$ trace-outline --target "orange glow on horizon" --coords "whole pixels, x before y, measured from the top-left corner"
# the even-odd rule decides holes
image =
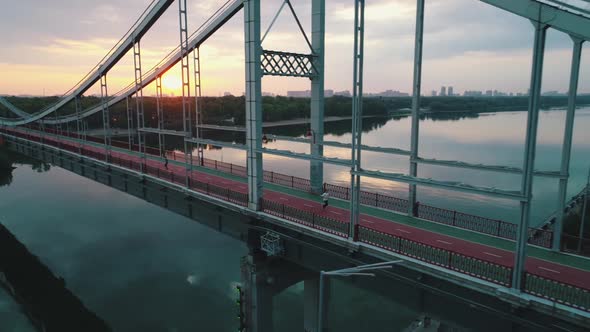
[[[171,93],[175,95],[178,95],[182,93],[182,82],[181,78],[177,75],[171,73],[162,77],[162,85],[163,93]]]

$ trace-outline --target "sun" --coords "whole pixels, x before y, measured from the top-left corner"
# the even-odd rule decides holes
[[[168,90],[170,92],[178,93],[180,90],[182,86],[182,82],[181,78],[176,75],[165,75],[162,79],[162,85],[164,90]]]

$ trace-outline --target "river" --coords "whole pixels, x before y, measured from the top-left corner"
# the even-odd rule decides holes
[[[17,168],[9,175],[3,174],[0,189],[0,220],[55,273],[63,277],[67,286],[91,309],[118,331],[235,331],[237,324],[234,284],[239,281],[239,259],[248,252],[244,244],[168,211],[57,167],[30,166],[26,161],[13,160]],[[425,157],[521,167],[526,114],[522,112],[484,114],[474,117],[426,118],[421,121],[420,153]],[[335,282],[334,287],[341,288],[336,309],[341,314],[334,328],[338,331],[397,331],[408,325],[418,315],[387,299],[372,296],[369,302],[362,290],[349,290],[345,284]],[[516,205],[508,201],[445,191],[420,188],[419,200],[430,204],[513,221],[518,214]],[[558,170],[565,111],[551,110],[541,112],[536,169]],[[409,149],[409,117],[385,119],[365,119],[363,144]],[[590,161],[590,132],[583,130],[590,125],[590,107],[577,112],[569,192],[574,193],[582,187]],[[519,176],[420,166],[420,176],[514,189],[520,185]],[[275,303],[275,331],[301,331],[303,308],[300,283],[277,297]],[[556,205],[557,180],[535,179],[533,216],[539,220],[552,212]],[[407,158],[366,152],[362,167],[393,172],[406,172],[408,165]],[[0,292],[0,321],[12,331],[27,331],[23,317],[5,293]],[[308,163],[265,155],[265,168],[307,178]],[[369,189],[402,197],[407,196],[407,186],[382,181],[367,181],[362,184]],[[326,123],[326,140],[350,142],[349,122]],[[243,164],[243,153],[223,149],[205,151],[205,157]],[[326,181],[347,186],[349,179],[348,169],[326,165]],[[270,142],[267,147],[305,152],[307,145],[289,142]],[[306,133],[306,126],[290,126],[273,132],[296,136]],[[328,148],[325,155],[347,158],[349,153],[343,150]]]
[[[447,114],[421,119],[419,153],[421,157],[523,168],[524,146],[527,112],[501,112],[475,115]],[[446,190],[418,187],[418,200],[426,204],[516,223],[520,215],[518,203],[509,200]],[[566,111],[562,109],[541,111],[539,123],[535,170],[559,171]],[[509,190],[520,190],[522,176],[518,175],[427,165],[418,165],[418,177],[449,181],[457,181],[473,185],[494,187]],[[577,109],[575,122],[568,194],[572,197],[583,189],[590,164],[590,130],[590,106]],[[405,116],[396,118],[367,118],[363,120],[363,145],[410,149],[410,117]],[[546,220],[557,208],[558,179],[536,177],[534,182],[531,225],[537,225]],[[372,152],[363,152],[362,165],[363,169],[407,174],[409,170],[409,157]],[[270,155],[264,155],[264,169],[309,179],[309,166],[307,161],[286,158]],[[406,199],[409,187],[405,184],[367,178],[363,178],[362,185],[365,189]],[[324,140],[351,143],[350,121],[326,123]],[[204,157],[241,165],[245,165],[245,151],[224,148],[205,151]],[[325,164],[325,182],[346,186],[350,186],[350,174],[348,168]],[[272,141],[264,145],[269,148],[309,153],[309,145],[288,141]],[[310,127],[298,125],[279,128],[265,129],[265,133],[303,137]],[[331,147],[325,147],[325,156],[351,159],[350,150]],[[242,139],[239,134],[231,138],[238,141]]]

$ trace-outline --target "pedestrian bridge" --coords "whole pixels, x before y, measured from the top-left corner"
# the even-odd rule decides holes
[[[409,151],[393,147],[372,147],[362,143],[365,0],[354,0],[354,45],[352,109],[352,141],[348,143],[324,142],[325,0],[311,0],[311,36],[306,34],[290,1],[286,0],[277,13],[289,10],[311,51],[305,54],[263,49],[260,12],[261,0],[228,0],[190,35],[187,26],[187,0],[178,0],[180,44],[151,69],[142,68],[140,41],[175,0],[154,0],[106,56],[55,103],[38,110],[24,111],[0,97],[0,104],[13,115],[0,118],[1,137],[10,148],[42,158],[57,158],[59,165],[84,172],[91,165],[110,185],[113,172],[124,175],[126,189],[130,178],[141,180],[145,197],[146,183],[159,185],[161,190],[184,195],[188,201],[196,199],[233,211],[264,224],[285,227],[296,234],[317,239],[320,246],[330,244],[328,251],[346,250],[352,255],[365,254],[378,259],[402,258],[411,268],[497,298],[519,308],[527,308],[583,326],[590,326],[590,259],[563,252],[561,244],[564,213],[568,204],[567,189],[582,45],[590,36],[590,13],[585,0],[480,0],[530,21],[534,32],[533,54],[523,160],[522,168],[426,158],[419,153],[419,135],[425,0],[417,0],[412,101],[411,145]],[[245,127],[230,128],[202,122],[200,45],[244,8],[245,95]],[[548,29],[559,30],[572,38],[572,58],[566,123],[558,170],[536,170],[535,160],[546,37]],[[263,148],[262,76],[302,78],[311,81],[310,136],[303,141],[309,144],[310,154]],[[416,200],[417,187],[429,187],[512,200],[521,204],[520,220],[514,224],[422,204]],[[474,169],[484,172],[520,175],[522,180],[518,190],[474,186],[470,184],[420,177],[418,166],[424,164],[442,167]],[[539,229],[529,227],[534,176],[559,179],[558,209],[552,226]],[[182,128],[166,127],[163,102],[161,76],[178,63],[182,69]],[[396,174],[360,168],[363,150],[408,157],[408,172]],[[309,180],[263,170],[264,154],[309,161]],[[114,94],[108,94],[107,74],[130,51],[134,58],[134,82]],[[246,167],[204,159],[201,148],[204,144],[245,150],[247,156]],[[408,184],[408,200],[361,190],[362,177]],[[333,164],[350,168],[350,187],[345,188],[323,182],[323,164]],[[113,140],[113,118],[109,111],[115,104],[126,103],[127,142]],[[153,81],[156,86],[156,127],[146,126],[143,89]],[[246,131],[246,144],[233,144],[204,137],[204,129]],[[97,105],[82,107],[82,97],[94,84],[100,84],[101,98]],[[88,135],[88,119],[95,114],[101,117],[103,139]],[[323,146],[336,146],[350,149],[351,159],[326,157]],[[182,140],[184,152],[166,151],[166,137]],[[322,209],[318,194],[325,190],[334,198],[328,208]],[[76,122],[75,131],[63,130],[62,125]],[[158,146],[148,146],[146,138],[150,134]],[[272,22],[266,32],[272,32]]]
[[[311,192],[309,181],[268,171],[266,179],[260,214],[270,217],[277,217],[301,226],[301,232],[312,232],[328,237],[353,251],[363,244],[430,265],[456,272],[497,285],[498,289],[511,287],[511,279],[514,260],[514,232],[507,223],[428,206],[419,206],[418,217],[411,217],[395,211],[404,211],[407,201],[374,195],[373,199],[364,199],[361,215],[361,223],[357,225],[353,239],[349,240],[350,213],[346,190],[326,183],[326,189],[336,197],[326,209],[322,209],[321,198]],[[102,142],[84,141],[73,133],[68,136],[22,128],[2,128],[1,134],[12,149],[23,152],[33,146],[39,146],[93,162],[127,170],[145,178],[166,182],[198,198],[205,196],[230,204],[241,210],[248,210],[247,178],[243,167],[213,160],[194,161],[187,183],[184,155],[173,151],[166,151],[168,165],[156,150],[143,161],[139,152],[122,147],[113,147],[108,158]],[[563,253],[556,253],[547,248],[551,246],[551,232],[531,230],[529,240],[531,245],[523,283],[525,293],[557,303],[567,308],[590,312],[590,259]]]

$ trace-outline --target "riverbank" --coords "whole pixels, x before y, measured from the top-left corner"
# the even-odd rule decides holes
[[[0,224],[0,284],[22,307],[26,314],[39,331],[55,332],[68,331],[87,331],[106,332],[111,330],[105,322],[85,307],[83,303],[70,291],[65,286],[65,281],[61,278],[54,276],[47,266],[42,263],[39,258],[31,253],[4,225]]]

